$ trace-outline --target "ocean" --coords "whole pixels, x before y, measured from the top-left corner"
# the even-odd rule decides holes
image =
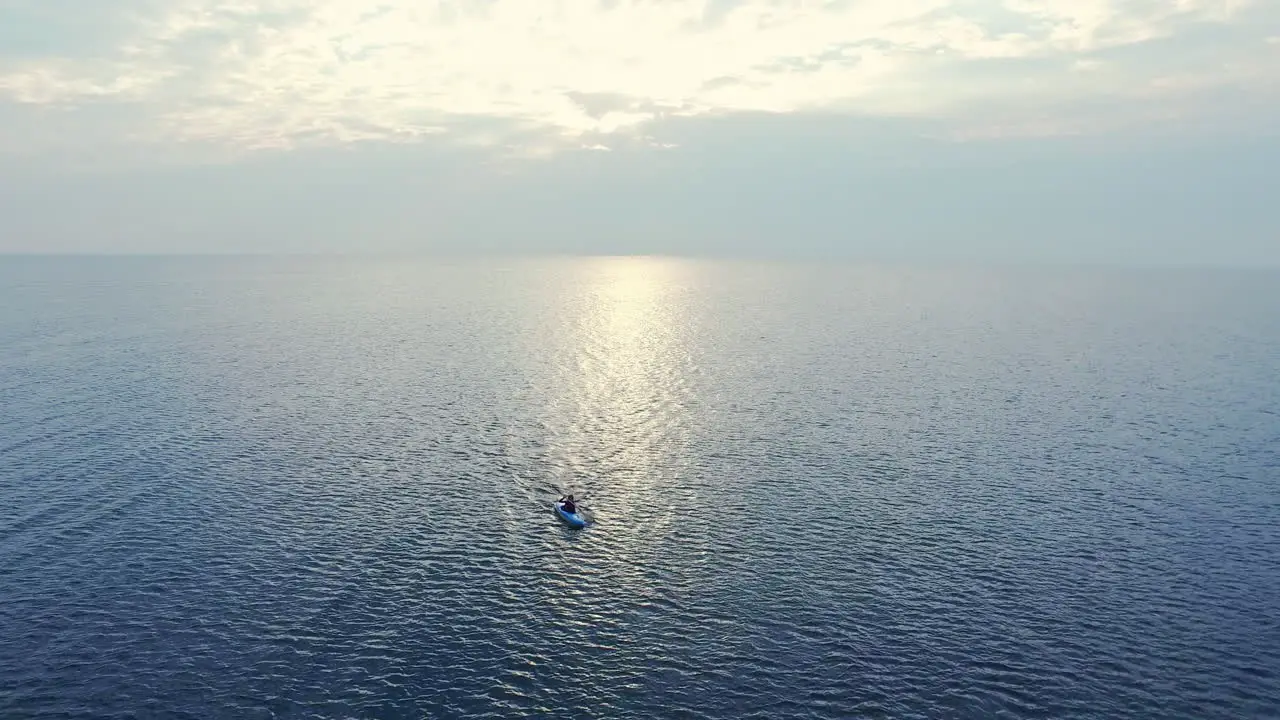
[[[667,258],[21,257],[0,257],[0,718],[1195,718],[1280,718],[1280,270],[892,266]],[[573,492],[591,521],[581,531],[560,523],[550,503]]]

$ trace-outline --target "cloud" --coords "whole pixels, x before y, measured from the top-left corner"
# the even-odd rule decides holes
[[[534,156],[551,147],[588,148],[620,135],[646,136],[662,119],[739,112],[842,112],[866,115],[960,117],[981,101],[1044,100],[1036,82],[1012,82],[991,63],[1018,63],[1060,98],[1092,92],[1072,75],[1099,75],[1104,63],[1096,54],[1176,36],[1187,26],[1235,22],[1254,7],[1248,0],[1006,0],[1002,3],[949,0],[751,0],[730,4],[708,0],[569,0],[533,4],[525,0],[388,0],[375,4],[363,0],[128,0],[111,26],[126,28],[106,52],[94,57],[39,56],[0,58],[0,96],[15,104],[76,111],[90,104],[112,103],[132,109],[138,121],[130,141],[208,144],[240,151],[365,142],[414,142],[443,133],[460,143],[509,148],[513,138],[539,137]],[[1043,70],[1043,62],[1056,59],[1061,70]],[[1126,73],[1119,67],[1108,81],[1117,83]],[[1128,77],[1138,88],[1147,80]]]

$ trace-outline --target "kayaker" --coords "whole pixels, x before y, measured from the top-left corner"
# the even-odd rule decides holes
[[[572,514],[576,513],[576,507],[573,495],[569,495],[561,498],[563,504],[563,508],[565,512]]]

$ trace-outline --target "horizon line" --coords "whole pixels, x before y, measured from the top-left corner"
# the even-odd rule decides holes
[[[338,259],[365,260],[388,259],[447,260],[487,259],[520,260],[650,259],[696,261],[773,263],[786,264],[835,263],[842,265],[940,267],[981,267],[1078,269],[1224,270],[1246,270],[1269,271],[1280,270],[1280,263],[1227,261],[1219,262],[1104,260],[1039,259],[1025,258],[1000,259],[977,257],[914,258],[824,253],[801,253],[781,254],[759,253],[587,252],[547,251],[531,252],[469,250],[436,250],[412,251],[210,251],[18,251],[0,250],[0,258],[54,259]]]

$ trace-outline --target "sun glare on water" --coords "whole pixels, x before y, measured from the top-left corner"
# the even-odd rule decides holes
[[[684,407],[690,393],[689,378],[692,368],[688,347],[688,294],[693,265],[686,261],[656,257],[610,257],[583,260],[576,270],[578,291],[566,300],[573,328],[560,352],[561,434],[556,449],[557,460],[572,481],[601,485],[595,491],[610,494],[609,513],[628,513],[636,504],[660,500],[647,496],[660,483],[685,439]]]

